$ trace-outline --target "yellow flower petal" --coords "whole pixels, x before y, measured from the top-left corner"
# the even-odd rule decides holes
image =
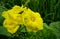
[[[8,31],[8,32],[12,34],[16,32],[18,30],[19,26],[20,25],[16,24],[18,23],[10,19],[5,19],[3,25]]]

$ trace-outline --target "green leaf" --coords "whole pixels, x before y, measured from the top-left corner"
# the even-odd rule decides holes
[[[40,39],[56,39],[56,36],[53,32],[51,28],[50,30],[50,28],[45,22],[44,24],[43,28],[44,26],[43,30],[38,31],[36,35],[37,38]]]
[[[2,26],[0,26],[0,34],[3,35],[10,36],[12,35],[8,33],[6,29]]]
[[[20,25],[20,27],[18,31],[23,32],[27,32],[26,27],[24,25]]]
[[[2,25],[4,18],[2,16],[2,12],[8,9],[4,8],[6,7],[0,6],[0,25]]]
[[[56,35],[55,35],[50,27],[49,27],[45,22],[43,27],[45,28],[42,30],[42,35],[43,39],[56,39]]]
[[[50,24],[50,28],[53,30],[57,37],[57,39],[60,39],[60,22],[54,22]]]

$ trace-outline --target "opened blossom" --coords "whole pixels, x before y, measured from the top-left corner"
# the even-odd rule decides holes
[[[24,22],[24,23],[26,26],[27,31],[32,32],[30,31],[34,32],[38,32],[36,31],[41,30],[43,29],[43,21],[39,13],[38,12],[34,12],[30,9],[26,9],[28,10],[25,10],[23,14]]]
[[[4,11],[2,14],[2,15],[5,19],[3,23],[3,25],[7,30],[9,33],[14,34],[16,31],[17,33],[18,28],[19,30],[19,25],[25,24],[23,25],[25,25],[28,32],[37,32],[38,30],[42,30],[43,28],[43,20],[38,12],[35,12],[30,9],[26,7],[14,5],[16,6],[12,7],[13,8],[7,11]]]

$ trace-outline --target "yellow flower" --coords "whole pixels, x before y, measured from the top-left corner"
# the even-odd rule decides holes
[[[27,30],[30,31],[37,32],[38,30],[42,30],[43,28],[43,21],[39,13],[38,12],[34,12],[30,9],[29,8],[27,9],[26,7],[20,6],[22,7],[15,5],[16,6],[12,7],[13,8],[7,11],[4,11],[2,14],[2,15],[5,19],[4,23],[3,24],[6,29],[7,27],[8,32],[12,33],[12,34],[16,32],[18,29],[20,24],[24,24],[25,25]]]
[[[3,25],[8,31],[8,32],[12,34],[16,32],[18,30],[19,26],[20,25],[16,24],[18,23],[13,20],[9,19],[5,19]]]
[[[13,8],[7,11],[4,11],[2,14],[2,15],[4,18],[8,18],[12,19],[16,21],[20,24],[24,23],[23,22],[22,14],[20,14],[24,12],[23,11],[27,8],[25,7],[24,9],[22,5],[21,7],[16,5],[13,7],[11,7]]]
[[[33,10],[27,9],[29,10],[24,11],[23,15],[24,21],[24,25],[26,25],[27,30],[30,31],[37,32],[38,30],[42,30],[43,28],[43,21],[39,13],[35,12],[31,11]]]
[[[18,29],[20,24],[23,24],[23,20],[21,12],[22,14],[23,12],[26,8],[26,6],[24,9],[22,5],[21,7],[16,5],[13,7],[11,7],[13,8],[7,11],[4,11],[2,14],[2,15],[5,19],[5,20],[3,24],[4,27],[7,28],[8,32],[12,33],[12,34],[16,32]],[[18,26],[18,24],[19,24],[19,25]]]

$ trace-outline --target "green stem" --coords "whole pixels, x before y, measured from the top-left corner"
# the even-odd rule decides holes
[[[25,7],[30,1],[31,0],[27,0],[23,6]]]

